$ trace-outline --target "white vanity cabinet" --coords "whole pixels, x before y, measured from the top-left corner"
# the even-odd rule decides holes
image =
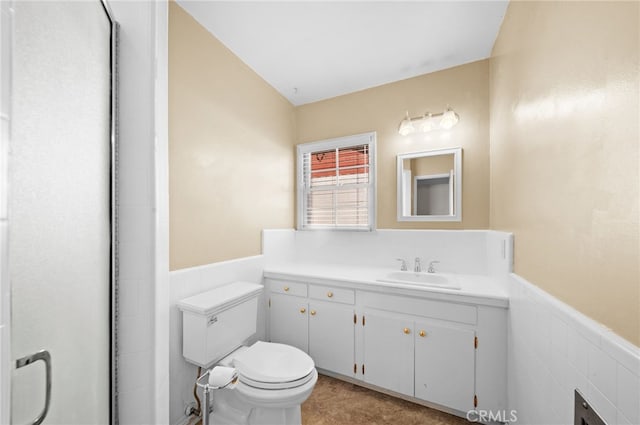
[[[308,353],[308,304],[306,298],[280,294],[272,294],[270,298],[270,338],[272,342],[278,342],[296,347]]]
[[[479,307],[472,305],[370,292],[358,291],[358,298],[363,307],[363,371],[362,378],[365,382],[432,403],[462,412],[472,409],[477,398],[475,392],[476,370],[476,331]]]
[[[358,372],[363,380],[367,383],[409,396],[414,396],[414,340],[411,329],[413,325],[412,321],[381,312],[368,311],[364,315],[364,323],[362,327],[363,337],[363,360],[361,368]]]
[[[471,409],[498,411],[506,409],[506,334],[508,302],[504,299],[495,299],[438,292],[401,290],[364,284],[340,282],[327,279],[301,283],[293,280],[266,277],[265,282],[270,292],[270,341],[291,344],[309,352],[319,369],[371,387],[388,391],[423,404],[463,416]]]
[[[347,376],[354,376],[354,338],[355,318],[354,305],[356,292],[352,289],[336,288],[328,286],[308,286],[304,283],[275,280],[268,280],[269,295],[270,340],[298,347],[310,355],[318,368]]]
[[[353,376],[354,354],[354,306],[344,305],[323,301],[309,300],[309,354],[314,360],[316,367],[347,376]]]
[[[415,397],[424,400],[461,411],[473,410],[475,393],[475,331],[450,325],[440,325],[426,321],[415,323],[414,333],[415,349]]]
[[[363,328],[363,355],[362,378],[365,382],[405,395],[461,411],[473,409],[475,392],[475,334],[474,330],[448,325],[441,325],[428,322],[416,321],[406,316],[399,317],[373,311],[368,311],[364,313],[365,321]]]

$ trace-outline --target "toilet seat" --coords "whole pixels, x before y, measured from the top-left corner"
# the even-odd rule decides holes
[[[278,390],[294,388],[304,385],[314,378],[315,365],[312,359],[304,352],[294,347],[282,344],[258,341],[247,349],[243,350],[234,357],[232,362],[238,373],[240,382],[255,388],[269,390]]]
[[[298,387],[303,385],[312,380],[314,376],[313,371],[306,376],[300,379],[286,382],[270,383],[258,381],[253,380],[243,375],[239,376],[240,381],[244,384],[258,389],[273,390],[289,389]]]

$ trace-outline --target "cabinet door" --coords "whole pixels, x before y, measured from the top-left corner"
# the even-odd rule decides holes
[[[475,349],[474,344],[475,334],[474,330],[432,324],[421,322],[416,322],[415,327],[415,397],[462,411],[473,409],[473,400],[475,393]]]
[[[333,303],[319,301],[309,302],[309,352],[317,367],[333,372],[349,376],[354,376],[354,311],[353,306],[338,305]]]
[[[405,319],[390,316],[383,313],[373,313],[369,310],[365,313],[364,338],[364,373],[363,377],[365,382],[393,391],[410,396],[414,396],[414,355],[413,322]]]
[[[282,343],[296,347],[308,353],[308,315],[306,298],[277,294],[272,294],[270,300],[270,338],[271,342]]]

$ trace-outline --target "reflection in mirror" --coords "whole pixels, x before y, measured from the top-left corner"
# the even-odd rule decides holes
[[[462,191],[461,168],[461,148],[454,148],[397,155],[397,161],[398,221],[461,221],[461,195]]]

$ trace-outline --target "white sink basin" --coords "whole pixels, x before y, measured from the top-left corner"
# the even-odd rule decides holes
[[[418,286],[423,286],[436,287],[450,289],[461,289],[454,276],[437,273],[421,273],[406,271],[398,271],[389,273],[383,278],[378,279],[378,281],[413,285]]]

